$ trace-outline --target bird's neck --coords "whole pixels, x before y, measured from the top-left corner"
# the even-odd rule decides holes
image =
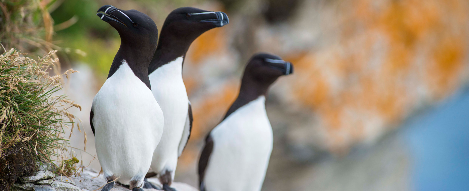
[[[154,71],[150,73],[149,74],[150,81],[153,83],[155,81],[164,81],[174,83],[174,80],[178,80],[176,81],[182,80],[182,69],[184,60],[185,59],[181,56],[170,62],[163,65]]]
[[[245,81],[243,80],[238,96],[228,110],[223,119],[226,119],[227,117],[238,109],[251,102],[262,96],[265,96],[269,87],[259,83],[257,83],[250,81]]]
[[[185,57],[187,51],[191,45],[192,41],[179,38],[167,34],[163,31],[160,37],[160,40],[149,67],[149,74],[156,70],[162,66],[175,60],[180,57]]]
[[[186,52],[180,52],[169,49],[163,48],[156,51],[150,63],[150,65],[148,69],[149,74],[160,68],[160,67],[169,63],[173,63],[175,61],[179,58],[181,58],[184,60]],[[178,64],[181,64],[182,66],[183,62],[182,62]]]
[[[109,78],[117,71],[122,64],[124,59],[125,60],[134,73],[147,87],[151,89],[150,82],[148,76],[148,66],[151,60],[153,51],[151,47],[145,47],[143,46],[139,47],[135,47],[127,46],[122,43],[114,59],[109,72],[108,77]]]

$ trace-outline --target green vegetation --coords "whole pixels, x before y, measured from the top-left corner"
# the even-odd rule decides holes
[[[43,55],[56,47],[51,43],[53,32],[53,23],[54,23],[47,10],[50,7],[57,1],[55,0],[48,1],[30,0],[13,0],[9,1],[0,1],[0,42],[6,49],[0,48],[0,53],[2,53],[6,50],[13,48],[20,50],[23,52],[34,53],[38,53],[38,55]]]
[[[60,173],[66,175],[66,176],[70,176],[76,173],[77,172],[77,168],[74,166],[79,163],[79,160],[75,157],[73,157],[70,159],[62,161],[62,165],[61,166],[62,168],[57,170],[56,173]]]
[[[73,107],[81,109],[81,107],[68,100],[62,95],[58,91],[62,89],[62,75],[50,76],[49,71],[54,68],[58,60],[54,58],[55,50],[36,61],[21,54],[13,49],[11,50],[0,55],[0,185],[6,185],[7,189],[19,177],[28,175],[34,172],[37,167],[38,162],[45,162],[54,164],[54,161],[64,166],[57,168],[59,173],[69,175],[74,170],[70,170],[70,164],[75,161],[66,161],[62,163],[59,159],[63,159],[68,154],[68,144],[67,140],[63,138],[64,128],[74,128],[74,116],[67,111]],[[67,76],[75,71],[69,70],[63,75]]]
[[[61,1],[56,4],[57,8],[49,10],[55,23],[58,23],[55,28],[56,33],[54,37],[56,39],[55,43],[62,48],[61,56],[66,57],[68,61],[79,61],[88,64],[95,72],[100,77],[105,77],[108,72],[110,64],[113,60],[114,56],[118,49],[120,43],[118,33],[106,23],[102,21],[96,16],[96,12],[103,4],[97,1],[91,0],[69,0],[67,1]]]
[[[101,21],[96,15],[96,11],[103,5],[110,4],[123,9],[135,9],[144,12],[154,19],[160,28],[167,14],[175,8],[183,6],[188,6],[204,0],[181,0],[171,1],[151,0],[123,1],[84,0],[6,0],[0,2],[0,42],[7,50],[14,48],[27,53],[33,53],[38,55],[42,55],[52,50],[57,50],[62,63],[69,65],[76,62],[88,64],[98,76],[104,80],[108,73],[109,67],[120,44],[118,33],[110,26],[106,23]],[[0,48],[0,54],[4,51]]]
[[[117,31],[108,24],[100,20],[96,15],[96,11],[103,5],[110,4],[122,9],[136,9],[149,15],[160,28],[167,14],[174,9],[183,6],[188,6],[204,0],[177,0],[173,1],[151,0],[124,1],[84,0],[67,0],[65,1],[57,1],[49,10],[51,17],[55,23],[54,29],[55,33],[54,38],[54,43],[60,47],[59,51],[59,55],[67,59],[61,59],[62,63],[66,61],[74,62],[78,61],[87,64],[92,68],[96,75],[104,81],[108,74],[110,65],[120,45],[120,39]]]

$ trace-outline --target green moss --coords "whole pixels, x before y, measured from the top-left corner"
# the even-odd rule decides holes
[[[67,176],[70,176],[76,173],[77,172],[77,168],[74,166],[79,163],[79,160],[75,157],[73,157],[70,159],[62,161],[62,168],[57,169],[56,173],[61,174],[63,174]]]

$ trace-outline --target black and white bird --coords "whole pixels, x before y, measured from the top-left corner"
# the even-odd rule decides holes
[[[117,30],[121,39],[121,45],[112,63],[107,79],[93,100],[90,116],[90,123],[95,139],[96,152],[105,177],[109,181],[102,190],[107,191],[111,189],[116,181],[126,184],[134,191],[142,189],[144,178],[150,167],[153,153],[161,138],[163,131],[164,119],[162,110],[152,95],[150,83],[148,76],[148,67],[155,51],[158,35],[157,27],[151,18],[144,14],[135,10],[121,10],[107,4],[99,9],[97,15],[104,21],[108,23]]]
[[[253,56],[247,65],[244,72],[238,97],[228,110],[222,122],[211,131],[206,138],[204,147],[199,162],[198,169],[200,190],[203,191],[260,191],[264,180],[270,157],[273,145],[273,135],[271,126],[265,110],[265,96],[271,84],[280,76],[292,74],[293,70],[291,63],[287,62],[276,56],[262,53]]]
[[[182,70],[185,57],[187,51],[192,42],[199,36],[208,30],[226,25],[229,21],[227,15],[222,12],[213,12],[190,7],[177,8],[169,14],[163,25],[157,49],[151,62],[149,69],[149,76],[152,87],[152,91],[153,95],[160,105],[165,117],[164,130],[160,143],[154,153],[151,167],[153,171],[157,173],[164,190],[174,190],[170,186],[174,177],[178,159],[186,145],[190,136],[192,124],[192,113],[185,86],[182,77]]]

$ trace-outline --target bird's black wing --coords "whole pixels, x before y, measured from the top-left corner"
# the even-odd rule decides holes
[[[186,119],[186,123],[184,128],[180,143],[179,144],[178,151],[178,155],[179,157],[182,153],[187,144],[191,134],[193,119],[192,111],[191,107],[191,103],[189,101],[188,110],[188,115]]]
[[[204,182],[204,177],[211,153],[212,153],[214,144],[213,140],[209,133],[206,138],[205,141],[205,145],[202,151],[199,161],[198,165],[199,185],[200,191],[205,191],[205,186],[203,180]]]
[[[95,134],[95,130],[93,124],[93,116],[94,118],[93,108],[91,108],[90,115],[90,124],[93,134],[94,136]]]

